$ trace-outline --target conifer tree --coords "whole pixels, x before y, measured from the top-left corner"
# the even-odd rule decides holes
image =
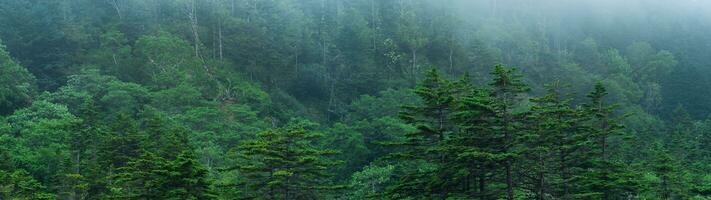
[[[404,141],[392,145],[401,147],[401,151],[389,155],[389,157],[403,161],[401,176],[389,190],[390,194],[398,196],[428,197],[434,195],[442,196],[448,193],[445,183],[447,179],[441,179],[447,176],[440,173],[441,165],[447,159],[444,142],[451,135],[453,128],[451,117],[452,110],[455,100],[456,89],[454,84],[441,78],[436,69],[428,70],[424,78],[415,89],[414,93],[418,95],[421,101],[421,105],[414,105],[404,106],[400,116],[403,121],[415,127],[417,131],[406,134]]]
[[[292,199],[296,200],[309,199],[322,199],[327,195],[326,191],[341,188],[329,182],[329,178],[333,176],[329,171],[330,167],[339,163],[329,160],[328,156],[337,152],[327,149],[320,149],[314,146],[313,142],[322,136],[308,131],[301,125],[291,124],[286,127],[267,130],[257,134],[255,139],[243,142],[238,148],[238,164],[230,169],[236,170],[244,180],[238,184],[243,191],[242,199]]]
[[[531,124],[528,131],[520,139],[528,150],[526,154],[528,169],[533,171],[529,179],[538,199],[543,199],[547,196],[558,196],[563,199],[570,199],[572,179],[574,173],[578,171],[584,157],[581,153],[582,149],[588,143],[583,133],[587,129],[582,125],[583,119],[580,111],[571,107],[569,96],[563,93],[564,85],[557,81],[546,86],[547,93],[542,97],[531,99],[535,105],[531,108],[528,120]]]
[[[655,143],[652,150],[653,155],[655,159],[651,163],[652,172],[659,178],[659,182],[654,186],[656,186],[655,190],[658,197],[662,199],[681,199],[690,198],[687,196],[682,196],[685,192],[680,190],[684,187],[680,187],[681,172],[678,161],[674,158],[672,156],[661,143]]]
[[[64,192],[67,198],[74,199],[94,198],[98,196],[99,190],[102,190],[101,175],[101,167],[99,163],[98,152],[99,145],[94,140],[102,135],[102,130],[97,120],[99,117],[92,99],[80,106],[79,115],[83,122],[75,125],[74,130],[69,137],[69,147],[71,154],[65,170],[64,178],[65,184]]]
[[[588,96],[591,100],[584,107],[588,121],[589,130],[587,136],[591,145],[589,148],[586,173],[579,175],[581,191],[575,195],[579,198],[590,198],[607,200],[620,198],[634,192],[636,186],[635,179],[635,174],[630,171],[627,166],[620,162],[611,158],[610,146],[609,139],[614,136],[619,136],[622,132],[624,127],[620,122],[620,118],[613,116],[617,105],[608,105],[603,98],[608,94],[605,88],[601,83],[597,83],[592,91]]]
[[[505,177],[506,187],[506,199],[510,200],[514,200],[514,171],[513,166],[514,162],[513,158],[516,157],[516,152],[512,151],[512,147],[514,147],[516,136],[521,129],[521,124],[516,121],[522,117],[513,111],[519,105],[522,95],[530,90],[528,86],[523,82],[522,75],[518,73],[515,68],[508,68],[498,63],[494,68],[491,74],[493,79],[490,85],[492,88],[492,97],[494,98],[493,107],[497,116],[495,131],[499,131],[503,137],[503,143],[500,147],[501,151],[510,155],[502,162],[503,172]]]
[[[0,170],[0,199],[21,200],[49,200],[56,199],[55,195],[47,192],[46,187],[42,185],[39,181],[35,180],[29,173],[23,170],[16,170],[12,172],[4,171]]]
[[[414,91],[420,98],[422,105],[416,106],[403,106],[404,111],[400,113],[400,117],[407,123],[414,125],[419,130],[407,136],[408,140],[407,145],[412,147],[409,153],[422,153],[429,148],[435,146],[440,142],[446,139],[446,137],[451,131],[450,115],[452,106],[454,102],[454,95],[455,89],[452,83],[441,78],[437,70],[433,69],[427,72],[424,79],[417,86]],[[437,155],[409,155],[414,158],[427,159],[439,159]]]
[[[155,199],[165,199],[167,192],[166,190],[169,179],[170,172],[167,168],[167,161],[150,152],[144,151],[139,157],[132,159],[124,166],[117,169],[118,173],[110,178],[114,181],[112,181],[110,199],[125,199],[132,200]]]
[[[128,115],[124,113],[119,113],[116,117],[115,121],[109,127],[110,132],[104,136],[104,143],[100,151],[100,156],[102,159],[102,163],[108,167],[115,169],[125,166],[132,159],[138,157],[141,153],[141,144],[144,137],[139,132],[136,122]]]
[[[143,134],[140,134],[147,139],[141,142],[141,147],[165,159],[172,160],[174,159],[182,152],[190,150],[188,140],[188,131],[184,128],[173,123],[167,119],[158,111],[152,108],[146,108],[141,114],[142,129]]]
[[[215,199],[211,189],[211,184],[208,180],[208,172],[195,158],[193,151],[184,151],[178,155],[176,159],[167,164],[169,172],[167,186],[167,197],[164,199],[173,200],[181,200],[185,199],[194,200],[204,200]]]
[[[471,197],[477,197],[482,200],[493,198],[494,191],[490,191],[490,185],[497,184],[496,180],[492,179],[496,172],[494,167],[505,160],[508,155],[499,151],[499,147],[502,143],[502,137],[493,129],[496,117],[496,114],[492,106],[493,100],[490,95],[490,91],[485,89],[471,88],[466,95],[458,100],[453,115],[453,119],[457,126],[457,131],[452,136],[451,140],[447,141],[448,151],[451,155],[455,155],[455,163],[445,168],[462,172],[459,179],[454,179],[462,184],[462,194]]]

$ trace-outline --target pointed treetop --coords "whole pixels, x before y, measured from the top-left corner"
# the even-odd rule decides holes
[[[491,73],[493,79],[490,85],[496,88],[496,92],[505,93],[520,93],[529,91],[530,89],[527,84],[524,83],[522,79],[523,76],[520,74],[516,68],[508,68],[501,64],[494,65],[494,69]]]
[[[593,102],[598,103],[603,100],[601,99],[608,94],[608,93],[602,82],[597,82],[594,87],[594,90],[590,93],[587,95]]]

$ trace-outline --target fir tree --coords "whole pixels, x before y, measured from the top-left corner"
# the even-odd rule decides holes
[[[492,88],[492,97],[494,98],[493,107],[497,116],[497,126],[495,131],[501,132],[503,136],[503,143],[500,147],[502,152],[510,154],[502,163],[506,185],[506,199],[510,200],[514,200],[514,171],[513,166],[514,162],[513,158],[516,157],[516,152],[512,151],[513,146],[514,148],[516,136],[521,129],[521,124],[516,122],[522,117],[513,112],[519,104],[522,94],[530,90],[528,86],[523,82],[522,75],[518,73],[515,68],[508,68],[498,63],[491,74],[493,79],[490,85]]]
[[[175,200],[204,200],[215,199],[211,189],[211,184],[208,180],[208,171],[199,163],[197,161],[193,152],[189,151],[183,151],[176,159],[168,163],[169,174],[167,178],[167,197],[164,199]]]
[[[239,173],[244,180],[237,184],[244,187],[242,199],[320,199],[325,197],[327,191],[337,189],[340,187],[329,182],[329,178],[333,176],[328,169],[338,163],[329,160],[328,156],[337,152],[331,150],[315,148],[313,142],[322,136],[308,131],[300,125],[290,125],[286,127],[270,129],[257,134],[255,139],[243,142],[238,148],[239,158],[239,164],[231,168]]]
[[[440,170],[448,155],[444,151],[445,146],[443,142],[451,135],[454,126],[450,119],[455,100],[456,88],[454,84],[441,78],[437,70],[433,69],[427,72],[424,79],[417,86],[414,91],[420,98],[422,104],[413,106],[404,106],[400,116],[403,121],[417,128],[417,131],[405,135],[405,141],[391,145],[401,147],[401,151],[389,155],[389,157],[405,161],[401,167],[402,171],[398,181],[387,192],[399,198],[410,196],[427,197],[431,195],[440,196],[448,194],[445,176]]]
[[[591,101],[584,105],[585,113],[588,118],[588,127],[589,125],[588,137],[591,144],[589,148],[586,173],[579,175],[581,191],[575,195],[579,198],[588,198],[601,199],[605,200],[622,198],[634,192],[636,186],[635,179],[635,174],[630,171],[627,166],[620,162],[611,158],[609,138],[621,135],[624,127],[620,122],[620,118],[613,116],[617,105],[609,105],[605,103],[604,97],[608,94],[605,88],[601,83],[597,83],[593,91],[588,96]]]
[[[496,180],[492,179],[496,171],[495,167],[506,159],[509,155],[498,150],[503,141],[503,137],[493,129],[496,117],[496,114],[492,105],[493,101],[489,90],[472,88],[467,95],[460,99],[457,104],[453,115],[453,119],[457,125],[457,131],[447,143],[449,154],[455,155],[454,162],[445,168],[460,172],[460,178],[454,180],[461,183],[462,190],[461,192],[467,196],[476,197],[483,200],[493,198],[494,191],[490,190],[490,185],[497,184]]]
[[[565,86],[557,81],[546,86],[547,93],[542,97],[531,99],[535,105],[531,108],[529,118],[529,130],[520,139],[528,150],[525,154],[529,163],[528,168],[533,173],[530,177],[532,188],[538,199],[543,199],[547,196],[558,196],[563,199],[571,199],[571,187],[573,174],[577,172],[581,166],[581,161],[585,158],[581,151],[587,143],[587,139],[584,134],[587,129],[582,123],[584,119],[580,111],[571,107],[569,96],[563,93]]]
[[[165,199],[167,192],[167,184],[169,180],[170,172],[167,167],[168,163],[162,158],[158,157],[152,153],[144,151],[140,156],[127,162],[125,166],[118,168],[118,174],[111,176],[112,180],[111,193],[109,197],[111,199],[141,200],[146,199]]]
[[[16,170],[12,172],[4,171],[0,170],[0,199],[19,200],[49,200],[56,199],[55,195],[47,192],[46,187],[42,185],[39,181],[35,180],[29,173],[23,170]]]
[[[136,122],[125,113],[121,113],[116,116],[115,121],[109,127],[110,132],[104,135],[104,143],[100,151],[100,156],[102,159],[102,163],[110,168],[116,169],[125,166],[130,161],[140,155],[142,141],[144,137],[139,132]]]

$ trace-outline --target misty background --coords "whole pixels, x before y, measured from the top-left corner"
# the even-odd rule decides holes
[[[699,0],[58,0],[4,0],[0,2],[0,199],[446,199],[711,199],[711,1]]]

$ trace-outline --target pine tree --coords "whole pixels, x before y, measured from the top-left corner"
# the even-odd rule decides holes
[[[528,86],[523,82],[522,77],[515,68],[508,68],[498,63],[491,74],[493,79],[490,85],[493,90],[491,94],[494,100],[493,107],[497,116],[497,124],[496,131],[502,132],[503,138],[503,143],[500,148],[501,152],[508,153],[508,157],[502,163],[503,170],[505,175],[506,189],[506,199],[510,200],[514,200],[514,171],[513,166],[514,162],[513,158],[516,157],[516,152],[512,151],[512,147],[514,147],[516,135],[520,132],[521,126],[516,120],[522,118],[513,111],[519,103],[522,95],[530,90]]]
[[[169,176],[167,177],[168,181],[167,186],[167,195],[165,199],[172,200],[205,200],[214,199],[211,189],[211,183],[207,180],[208,172],[200,163],[198,163],[193,152],[189,151],[183,151],[176,159],[168,163]]]
[[[584,157],[581,152],[587,143],[587,139],[583,134],[586,128],[582,123],[584,119],[580,111],[571,107],[569,96],[563,93],[564,85],[557,81],[551,84],[546,85],[547,93],[542,97],[531,99],[535,104],[530,111],[529,119],[530,127],[524,136],[520,138],[528,150],[525,156],[529,162],[528,169],[533,171],[533,175],[529,176],[535,192],[538,199],[544,199],[547,195],[559,196],[563,199],[570,199],[572,179],[572,174],[578,170]]]
[[[652,150],[653,156],[655,158],[651,163],[652,172],[660,179],[655,189],[657,196],[664,200],[671,199],[682,199],[690,197],[683,196],[685,193],[680,185],[681,176],[679,163],[661,143],[655,143]]]
[[[205,200],[214,199],[211,189],[211,185],[207,178],[207,171],[195,160],[192,152],[186,151],[179,154],[175,160],[168,161],[150,152],[144,151],[141,156],[132,160],[124,167],[118,169],[118,173],[110,178],[113,180],[111,188],[110,199],[155,199],[178,200],[188,199],[193,200]]]
[[[605,103],[604,98],[608,93],[605,88],[601,83],[597,83],[593,91],[588,96],[591,101],[584,105],[585,113],[588,120],[589,131],[587,136],[590,143],[587,164],[588,165],[586,173],[579,175],[581,191],[576,196],[579,198],[603,199],[604,200],[621,198],[633,192],[636,188],[635,175],[622,163],[611,158],[609,139],[614,136],[619,136],[625,127],[620,122],[620,118],[613,116],[617,105],[609,105]]]
[[[412,195],[414,197],[442,196],[448,193],[445,176],[439,169],[443,169],[441,165],[445,160],[449,159],[444,151],[444,141],[452,134],[453,124],[450,119],[455,100],[456,89],[453,83],[441,78],[436,69],[428,70],[424,78],[413,91],[420,97],[421,104],[413,106],[404,106],[400,116],[403,121],[417,128],[417,131],[405,135],[406,140],[392,145],[401,147],[401,151],[389,155],[388,157],[403,161],[402,172],[398,180],[387,192],[400,198]]]
[[[141,147],[165,159],[171,160],[175,159],[181,152],[190,151],[188,139],[188,130],[180,126],[173,123],[167,119],[158,111],[152,108],[146,108],[141,114],[142,135],[146,137],[146,140],[142,141]]]
[[[97,120],[98,116],[93,100],[89,100],[85,104],[81,105],[78,116],[82,118],[82,123],[75,125],[74,129],[69,138],[69,148],[71,152],[71,156],[66,167],[64,177],[65,184],[64,192],[67,198],[74,199],[94,198],[98,196],[99,190],[103,190],[103,185],[101,182],[101,167],[98,161],[98,144],[94,141],[102,135],[102,130]]]
[[[293,124],[286,127],[267,130],[256,135],[255,139],[243,142],[237,149],[239,156],[238,165],[231,168],[239,173],[244,180],[238,184],[243,191],[242,199],[320,199],[325,197],[326,191],[341,188],[329,182],[329,178],[333,176],[328,169],[338,163],[329,160],[328,156],[337,152],[331,150],[316,148],[312,143],[322,136],[308,131],[301,125]]]
[[[439,155],[414,155],[425,151],[430,147],[435,146],[440,142],[446,139],[447,134],[451,132],[450,114],[454,102],[454,98],[453,94],[455,91],[452,83],[441,78],[438,71],[433,69],[428,71],[424,79],[419,84],[414,91],[420,98],[422,105],[418,106],[403,106],[404,111],[400,113],[400,117],[407,123],[414,125],[419,131],[406,136],[408,137],[407,145],[412,147],[409,152],[414,158],[427,159],[438,159]]]
[[[125,166],[118,168],[117,174],[112,176],[111,194],[109,196],[110,199],[123,199],[132,200],[155,199],[165,199],[167,192],[167,184],[169,180],[170,172],[167,167],[168,163],[163,159],[150,152],[144,151],[140,156],[127,162]]]
[[[4,171],[0,170],[0,199],[19,200],[49,200],[56,199],[55,195],[47,192],[46,187],[42,185],[39,181],[35,180],[29,173],[23,170],[16,170],[12,172]]]
[[[454,164],[449,165],[445,168],[460,172],[460,178],[454,180],[461,183],[463,195],[471,197],[477,197],[482,200],[487,199],[492,199],[494,192],[490,190],[490,185],[497,184],[492,178],[496,171],[494,167],[505,160],[508,154],[500,152],[499,148],[503,141],[501,135],[493,129],[495,124],[496,114],[492,105],[493,101],[489,90],[472,88],[468,91],[466,96],[458,100],[453,117],[454,122],[457,124],[457,131],[447,143],[449,154],[456,155],[454,159]]]
[[[98,182],[90,190],[91,195],[100,195],[102,196],[111,195],[115,196],[111,189],[116,187],[115,178],[118,173],[120,173],[120,169],[126,167],[129,162],[141,155],[141,142],[144,141],[143,137],[139,132],[136,122],[126,114],[120,112],[113,123],[108,126],[107,131],[101,131],[98,136],[101,140],[97,152],[98,165],[97,168],[92,168],[93,174],[99,174],[100,178],[96,177],[92,177],[92,181]]]
[[[110,170],[123,167],[131,160],[141,155],[141,144],[144,140],[144,136],[140,134],[135,120],[125,113],[119,113],[116,117],[115,121],[109,127],[110,132],[105,135],[103,140],[104,142],[100,151],[100,158],[102,158],[102,163],[110,169]]]

